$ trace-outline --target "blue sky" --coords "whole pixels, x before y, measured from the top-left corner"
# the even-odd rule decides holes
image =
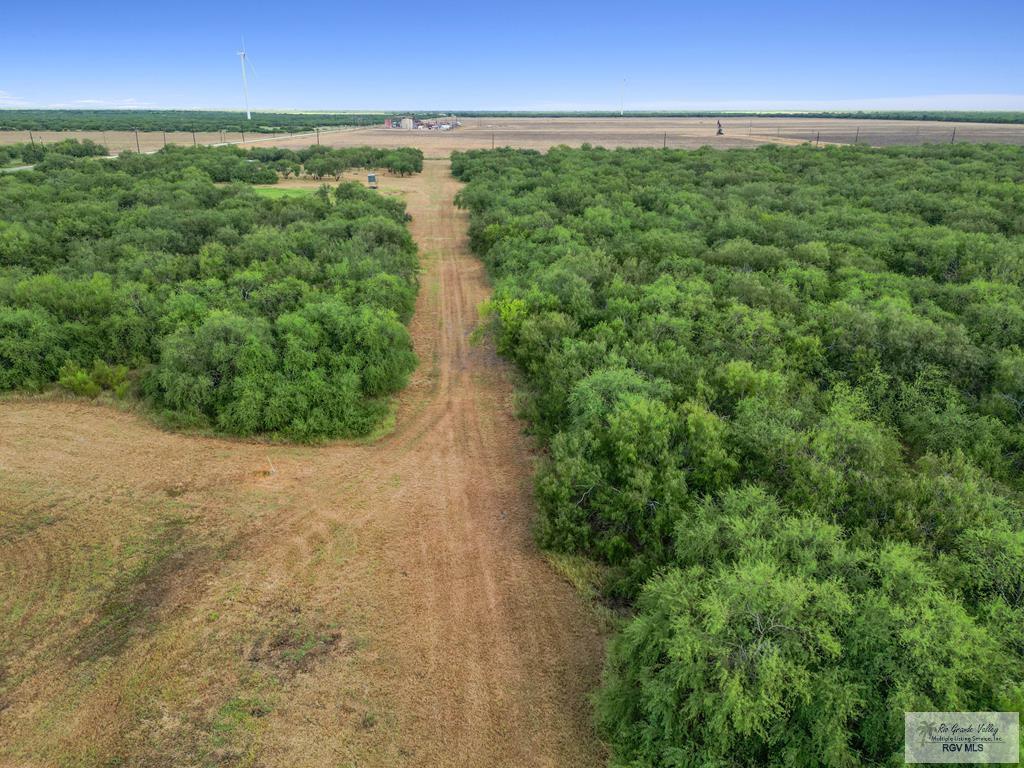
[[[819,1],[590,3],[576,2],[388,2],[200,3],[178,2],[47,3],[45,9],[23,2],[5,4],[0,42],[0,106],[90,108],[129,106],[161,108],[243,108],[237,51],[243,34],[256,73],[249,81],[252,109],[618,109],[621,98],[626,109],[974,108],[1024,109],[1024,4],[1023,0],[936,2]]]

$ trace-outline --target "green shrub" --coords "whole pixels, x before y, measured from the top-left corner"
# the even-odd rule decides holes
[[[114,392],[117,397],[122,398],[128,389],[128,367],[123,365],[110,365],[99,359],[95,359],[89,377],[103,389]]]
[[[60,386],[77,395],[92,398],[97,396],[102,392],[102,387],[92,379],[88,373],[73,362],[69,361],[60,369],[58,382]]]
[[[94,398],[107,390],[119,399],[123,399],[129,391],[128,368],[122,365],[112,366],[97,358],[88,372],[73,361],[66,361],[59,371],[58,384],[65,389],[80,396]]]

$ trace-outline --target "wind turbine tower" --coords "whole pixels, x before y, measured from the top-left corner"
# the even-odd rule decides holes
[[[251,62],[249,62],[245,48],[244,37],[242,38],[242,50],[236,52],[240,59],[244,98],[246,110],[247,120],[251,120],[251,115],[249,105],[247,79],[247,67],[252,68]]]

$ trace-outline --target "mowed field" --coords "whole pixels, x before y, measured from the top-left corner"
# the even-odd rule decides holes
[[[706,145],[724,148],[745,147],[768,143],[795,144],[818,141],[825,143],[858,143],[882,146],[897,144],[945,143],[952,141],[991,142],[1024,145],[1024,125],[875,120],[799,118],[722,118],[725,136],[717,136],[715,118],[512,118],[465,118],[463,127],[449,132],[371,128],[337,128],[321,132],[320,142],[332,146],[420,147],[429,157],[444,157],[456,150],[479,149],[500,146],[542,150],[562,144],[576,146],[586,143],[609,147],[646,147],[695,148]],[[133,132],[35,132],[36,140],[48,142],[69,138],[87,138],[104,144],[116,152],[137,149]],[[245,145],[304,147],[316,141],[315,134],[299,134],[294,137],[245,134]],[[197,143],[242,142],[241,133],[210,133],[196,133]],[[164,145],[164,133],[139,133],[139,148],[146,152]],[[27,132],[1,131],[0,144],[29,141]],[[167,133],[166,142],[190,145],[194,141],[191,133]]]
[[[598,684],[604,635],[598,616],[538,550],[531,535],[531,445],[516,421],[507,369],[487,344],[470,344],[479,305],[489,294],[482,265],[467,253],[466,216],[452,205],[457,188],[446,160],[434,160],[416,177],[382,179],[382,192],[406,198],[425,271],[411,328],[421,364],[398,401],[394,428],[378,440],[310,447],[224,440],[164,432],[142,417],[86,402],[13,397],[0,402],[0,766],[103,766],[596,766],[605,756],[591,729],[588,693]]]

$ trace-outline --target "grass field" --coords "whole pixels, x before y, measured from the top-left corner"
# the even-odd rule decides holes
[[[310,188],[294,187],[286,187],[270,186],[268,187],[258,186],[253,187],[257,193],[267,198],[301,197],[310,193],[314,190]]]

